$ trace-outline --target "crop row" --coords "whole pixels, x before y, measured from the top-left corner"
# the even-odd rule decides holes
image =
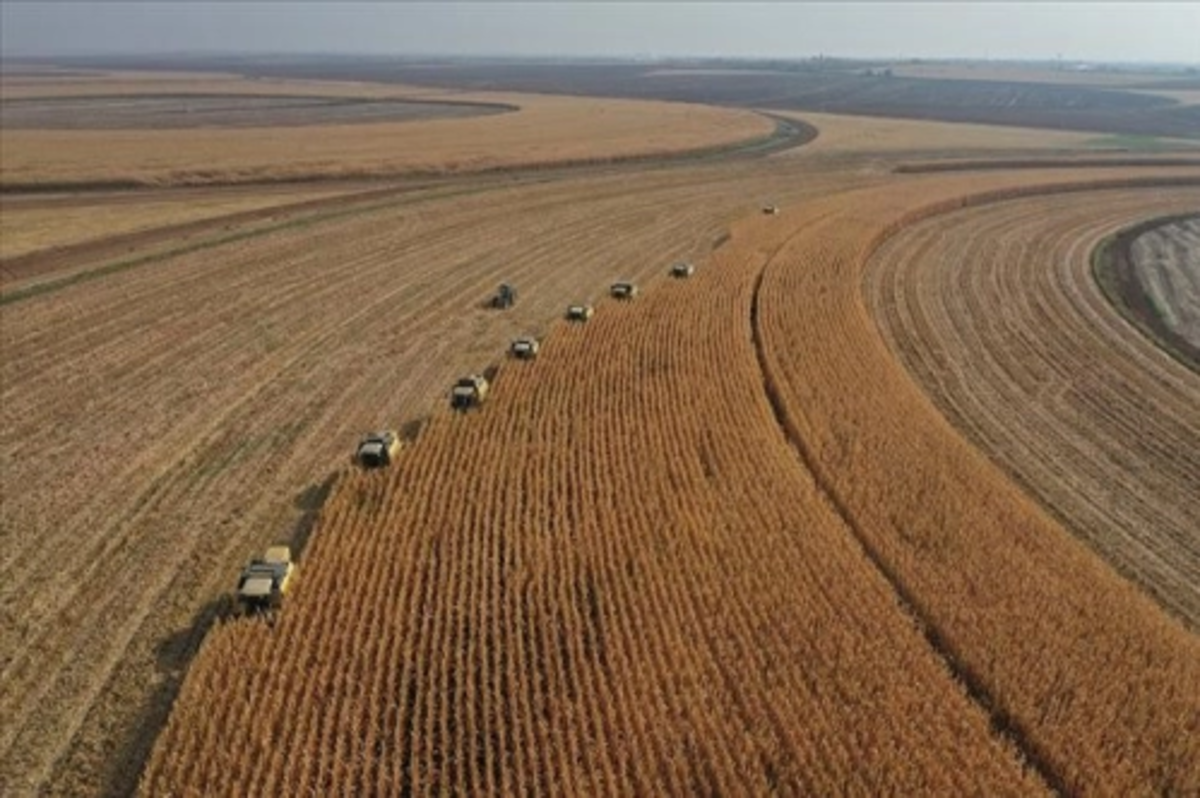
[[[930,639],[1053,786],[1072,792],[1188,794],[1200,791],[1200,642],[1030,500],[980,451],[961,438],[916,386],[882,340],[862,291],[868,257],[891,235],[916,222],[962,206],[979,206],[1028,194],[1075,195],[1107,189],[1195,192],[1196,172],[1127,171],[1099,178],[1066,173],[928,180],[830,200],[836,213],[789,240],[764,273],[757,318],[769,385],[778,396],[784,426],[856,534],[932,634]],[[930,366],[937,379],[952,380],[958,375],[943,361]],[[1027,406],[1015,403],[1001,409],[1017,422]],[[1084,360],[1060,365],[1069,372],[1090,368]],[[1003,356],[975,348],[971,357]],[[1044,256],[1025,248],[1020,259]],[[935,282],[922,290],[952,290]],[[1006,301],[1027,301],[1020,293]]]
[[[206,639],[142,780],[144,794],[491,792],[656,793],[807,792],[1036,792],[1044,788],[938,658],[781,435],[764,391],[749,326],[756,279],[767,260],[753,239],[734,237],[693,280],[662,286],[633,303],[608,305],[588,325],[555,327],[536,361],[504,364],[482,413],[438,415],[387,471],[346,473],[322,513],[297,589],[273,625],[252,621],[221,625]]]

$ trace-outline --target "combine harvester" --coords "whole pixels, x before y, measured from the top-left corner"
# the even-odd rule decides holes
[[[568,307],[565,316],[568,321],[581,322],[585,322],[592,318],[594,314],[594,309],[591,305],[583,304],[576,304]]]
[[[625,281],[621,281],[613,284],[610,288],[610,294],[613,298],[621,300],[633,300],[638,294],[638,289],[636,285],[631,282]]]
[[[515,305],[517,294],[515,287],[508,283],[503,283],[499,287],[496,293],[490,300],[490,307],[497,309],[508,309]]]
[[[290,546],[282,545],[269,547],[262,558],[255,558],[244,568],[238,582],[236,592],[236,606],[241,614],[251,614],[279,608],[293,580],[295,569],[291,556]]]
[[[489,383],[486,376],[476,374],[459,379],[452,388],[450,400],[453,409],[465,412],[474,407],[479,407],[486,399],[489,389]]]
[[[531,360],[536,358],[540,349],[540,343],[536,338],[530,337],[522,337],[516,339],[511,343],[509,351],[511,356],[518,359]]]
[[[388,466],[396,457],[402,446],[401,438],[395,430],[387,430],[369,434],[360,442],[353,460],[364,469],[382,468]]]

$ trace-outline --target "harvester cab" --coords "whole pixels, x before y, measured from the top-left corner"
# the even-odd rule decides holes
[[[488,392],[489,386],[487,379],[481,375],[472,375],[457,380],[451,392],[451,407],[457,410],[464,411],[482,404]]]
[[[236,596],[238,605],[243,612],[250,612],[278,608],[289,588],[294,576],[294,567],[289,546],[274,546],[267,549],[264,557],[254,559],[243,569],[238,582]]]
[[[359,444],[355,457],[357,463],[365,469],[380,468],[388,466],[397,455],[402,445],[400,435],[393,429],[369,434]]]
[[[610,295],[614,298],[624,300],[630,300],[636,297],[638,293],[638,289],[636,285],[631,282],[621,281],[613,284],[610,288]]]
[[[569,306],[566,312],[566,319],[570,321],[581,322],[587,322],[594,314],[594,308],[590,305],[579,304]]]
[[[492,297],[491,304],[493,308],[502,309],[506,309],[512,307],[515,303],[517,295],[515,287],[508,283],[503,283],[499,287],[495,295]]]
[[[514,340],[510,347],[510,353],[514,358],[530,360],[537,357],[540,347],[540,343],[536,338],[530,337],[523,337]]]

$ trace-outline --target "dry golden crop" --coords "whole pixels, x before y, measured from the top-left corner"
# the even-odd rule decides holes
[[[94,247],[100,258],[6,282],[5,294],[48,283],[51,289],[3,305],[4,356],[0,361],[0,451],[6,496],[0,507],[0,611],[13,622],[1,624],[0,779],[23,790],[128,792],[164,719],[186,664],[242,562],[279,536],[303,535],[328,479],[364,430],[415,422],[442,405],[451,380],[498,359],[513,335],[539,332],[572,301],[602,297],[613,278],[647,281],[677,258],[699,259],[760,193],[787,203],[865,180],[808,166],[802,182],[766,164],[743,163],[553,180],[472,181],[417,194],[380,190],[230,232],[220,222],[184,241],[159,241],[145,258]],[[480,307],[504,279],[522,289],[517,308],[499,314]]]
[[[785,209],[758,231],[734,230],[736,246],[770,250],[767,234],[787,234],[790,215],[801,203],[857,186],[895,181],[879,158],[905,130],[864,118],[822,135],[832,154],[575,178],[562,174],[460,181],[416,193],[389,186],[225,229],[230,216],[174,236],[162,230],[133,243],[114,235],[71,254],[31,252],[36,267],[5,277],[0,375],[0,456],[5,492],[0,519],[0,793],[126,793],[132,789],[189,661],[242,561],[278,537],[303,539],[329,486],[326,478],[366,429],[415,421],[442,407],[450,380],[496,360],[512,335],[543,331],[567,302],[599,297],[614,278],[650,283],[677,257],[701,262],[732,221],[773,200]],[[680,670],[668,704],[651,701],[659,684],[650,676],[611,691],[673,717],[660,739],[640,730],[625,751],[649,739],[665,785],[680,784],[700,754],[729,739],[747,713],[819,698],[842,712],[866,712],[865,705],[841,706],[855,692],[838,680],[815,682],[791,699],[769,684],[770,661],[746,646],[762,627],[714,641],[707,671]],[[666,657],[667,646],[693,645],[711,607],[727,610],[713,590],[689,606],[684,592],[651,595],[641,604],[667,613],[692,607],[680,632],[672,631],[673,615],[655,622],[663,641],[644,642],[636,629],[623,633],[627,662]],[[757,678],[747,689],[765,691],[729,721],[679,703],[710,687],[721,697],[737,693],[710,678],[726,659]],[[770,584],[769,575],[797,579],[794,551],[779,564],[759,551],[764,577],[737,570],[723,584],[775,596],[769,620],[789,621],[791,586]],[[736,552],[743,541],[720,536],[743,498],[731,486],[723,500],[704,507],[722,520],[711,528],[698,514],[684,525],[687,541],[714,537],[713,556]],[[837,609],[824,609],[822,634],[804,627],[804,643],[826,656],[864,657],[877,646],[838,632]],[[502,744],[527,750],[517,765],[492,757],[485,772],[575,766],[545,746],[540,726]],[[711,470],[736,446],[705,427],[688,456]],[[502,279],[517,282],[522,298],[513,312],[493,314],[478,307]],[[429,601],[459,607],[468,585],[443,586],[435,572],[420,579]],[[778,523],[771,546],[807,544],[765,500],[751,517]],[[786,738],[799,750],[814,736],[770,724],[746,738],[751,747]],[[421,660],[377,683],[413,685],[444,666]],[[328,713],[381,713],[386,726],[399,710],[369,697]],[[419,652],[439,625],[475,616],[453,608],[452,621],[430,614],[427,628],[406,630]],[[996,768],[983,774],[1011,773],[1011,758],[990,741],[971,749]],[[493,685],[540,675],[511,673],[512,661],[497,653],[488,661]],[[710,310],[728,319],[731,299],[714,296],[691,317],[701,329]],[[917,674],[930,674],[929,651],[904,643],[896,656],[915,656]],[[660,464],[670,428],[641,430]],[[881,695],[937,693],[938,678],[921,686],[884,686]],[[615,748],[594,772],[625,779]],[[663,529],[654,557],[673,557],[678,537]],[[593,729],[615,728],[603,705],[596,715],[576,715]],[[754,495],[760,497],[743,453],[729,456]],[[738,341],[751,335],[740,281],[734,310],[743,316]],[[441,703],[423,724],[461,724]],[[548,629],[556,624],[549,594],[537,594]],[[761,403],[760,386],[722,388]],[[396,503],[382,479],[365,496]],[[740,405],[711,423],[745,424]],[[424,767],[445,755],[421,748],[413,759]],[[945,709],[915,708],[942,723],[960,703]],[[660,483],[649,481],[670,513],[680,513]],[[723,577],[721,563],[711,561],[692,575]],[[744,384],[745,370],[725,363],[719,373]],[[595,447],[595,434],[574,426],[566,433]],[[538,687],[538,701],[566,703],[559,693]],[[516,383],[512,370],[499,381],[497,401]],[[733,483],[738,473],[713,471],[703,479]],[[675,301],[661,300],[648,312],[669,315]],[[468,708],[480,729],[479,704],[448,696]],[[388,625],[385,602],[367,623]],[[698,736],[710,727],[719,731],[708,749]],[[605,405],[605,423],[630,410]],[[536,455],[548,474],[557,451]],[[782,685],[796,678],[796,663],[786,663]],[[929,765],[920,754],[905,779]],[[586,750],[583,730],[566,745]],[[838,147],[835,139],[851,134],[859,143]],[[64,209],[92,200],[62,197]],[[750,754],[730,753],[721,762],[745,761]],[[636,412],[661,411],[661,397]],[[497,585],[513,571],[488,571]],[[570,671],[552,672],[556,691]],[[517,645],[541,646],[551,640],[534,637]],[[685,761],[669,760],[682,740]],[[746,783],[769,775],[751,767]],[[656,504],[636,511],[662,518]],[[330,504],[351,513],[338,493]],[[886,627],[907,641],[893,618]],[[489,707],[504,699],[493,686]],[[734,268],[739,281],[757,273]]]
[[[1028,193],[1096,190],[1121,186],[1119,174],[1074,186],[1068,173],[1033,176],[1004,176],[915,181],[888,189],[845,196],[810,211],[829,216],[789,239],[765,271],[757,316],[770,389],[778,393],[783,423],[856,534],[925,624],[932,627],[959,671],[1048,772],[1070,790],[1188,794],[1200,788],[1200,641],[1166,615],[1025,497],[983,454],[963,441],[916,388],[881,340],[861,292],[866,259],[887,236],[918,220],[964,205],[975,205]],[[1128,176],[1128,189],[1147,186],[1194,197],[1197,171],[1175,170]]]
[[[691,282],[666,285],[628,305],[606,302],[588,325],[555,328],[536,362],[505,364],[481,413],[438,416],[388,473],[345,473],[319,523],[299,588],[273,626],[239,621],[215,630],[200,653],[143,783],[144,794],[512,792],[700,794],[751,792],[1038,792],[1042,786],[944,667],[778,432],[746,327],[762,255],[749,246],[723,249]]]
[[[223,626],[202,650],[142,783],[144,793],[335,790],[655,792],[801,791],[1190,791],[1197,786],[1198,642],[1047,517],[947,425],[888,354],[858,293],[866,257],[888,232],[929,213],[1026,190],[1029,178],[937,178],[811,203],[784,217],[743,222],[694,283],[666,286],[630,306],[606,305],[589,326],[555,329],[536,365],[506,365],[487,409],[466,419],[440,415],[389,475],[346,474],[318,526],[303,586],[272,629],[250,622]]]
[[[1116,315],[1093,277],[1090,254],[1100,238],[1132,222],[1200,207],[1200,189],[1173,191],[1153,189],[1093,192],[1064,203],[1059,195],[991,204],[937,217],[905,229],[881,250],[868,273],[870,307],[893,347],[946,414],[980,446],[1016,475],[1023,486],[1067,521],[1068,525],[1196,630],[1200,628],[1200,500],[1195,493],[1200,480],[1200,376],[1165,353]]]

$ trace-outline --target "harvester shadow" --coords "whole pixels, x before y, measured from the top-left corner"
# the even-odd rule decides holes
[[[228,597],[220,596],[209,601],[200,608],[190,625],[168,636],[154,647],[157,682],[137,714],[137,721],[129,727],[130,731],[124,740],[118,742],[113,753],[115,766],[103,768],[104,779],[98,786],[97,794],[107,796],[127,796],[135,793],[142,773],[149,760],[154,744],[165,727],[171,710],[181,688],[188,666],[211,628],[228,611]]]
[[[327,476],[321,483],[310,485],[293,498],[293,506],[302,512],[297,520],[289,537],[293,560],[301,560],[312,534],[321,511],[338,481],[338,474],[334,472]]]
[[[171,710],[179,694],[188,668],[207,635],[220,619],[232,617],[234,609],[231,594],[225,593],[206,602],[193,617],[191,623],[160,641],[155,648],[155,662],[158,679],[156,686],[146,700],[128,737],[116,746],[115,757],[120,766],[105,769],[109,776],[99,788],[100,795],[123,796],[134,794],[158,736],[165,727]],[[310,539],[323,506],[337,483],[338,473],[332,473],[320,483],[310,485],[293,498],[292,505],[301,512],[288,537],[294,558],[300,558]]]
[[[412,419],[403,423],[399,430],[401,438],[408,444],[415,442],[430,420],[430,416],[423,416],[423,417]]]

